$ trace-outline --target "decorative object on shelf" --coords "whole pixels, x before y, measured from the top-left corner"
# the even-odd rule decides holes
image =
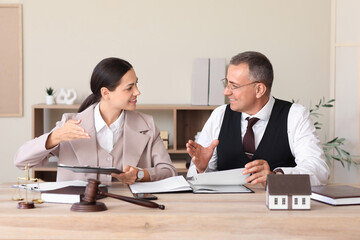
[[[221,90],[223,86],[221,79],[224,79],[226,76],[226,58],[196,58],[193,63],[193,67],[191,87],[191,105],[221,105],[225,103],[225,98]]]
[[[208,97],[209,75],[209,59],[207,58],[195,58],[193,64],[192,80],[191,89],[191,104],[194,105],[208,105]]]
[[[169,145],[169,135],[168,131],[160,131],[160,137],[163,141],[165,148],[166,149],[168,149]]]
[[[17,179],[17,183],[15,191],[13,194],[12,200],[16,201],[20,201],[18,203],[17,209],[28,209],[35,208],[35,203],[41,203],[45,202],[41,199],[40,195],[40,192],[38,192],[38,198],[33,198],[30,202],[28,199],[28,184],[29,182],[33,182],[38,184],[39,180],[40,179],[34,178],[30,178],[29,175],[29,166],[28,164],[25,168],[25,177],[18,177]],[[21,192],[23,188],[25,193],[25,198],[22,197]]]
[[[46,87],[46,92],[47,94],[46,99],[46,103],[47,105],[51,105],[55,104],[54,94],[55,92],[53,88],[51,87],[47,88]]]
[[[61,88],[59,93],[56,99],[56,102],[59,104],[66,104],[70,105],[74,104],[75,101],[77,97],[77,94],[74,88],[65,90],[64,88]]]
[[[266,203],[267,207],[271,210],[310,210],[311,206],[310,202],[311,190],[310,177],[306,174],[295,174],[277,175],[279,174],[271,175],[270,174],[267,176],[266,197]]]
[[[223,88],[223,84],[221,80],[225,78],[226,76],[226,59],[224,58],[210,58],[209,71],[209,77],[208,96],[208,105],[220,105],[224,104],[225,100],[225,96],[223,95],[223,91],[220,90]]]

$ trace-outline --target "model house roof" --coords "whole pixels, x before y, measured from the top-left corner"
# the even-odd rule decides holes
[[[310,179],[309,175],[303,174],[288,174],[282,175],[278,174],[274,174],[272,175],[268,175],[267,178],[267,190],[269,194],[274,195],[311,195],[311,188]]]

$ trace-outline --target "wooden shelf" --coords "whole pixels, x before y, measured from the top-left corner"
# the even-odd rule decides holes
[[[176,104],[143,104],[141,105],[137,105],[136,111],[144,112],[150,114],[157,112],[165,113],[164,115],[168,123],[170,123],[171,129],[160,129],[162,130],[166,130],[173,133],[169,140],[173,143],[169,147],[168,151],[174,164],[179,158],[183,161],[189,161],[189,157],[186,158],[187,154],[185,144],[189,139],[193,139],[197,132],[200,132],[211,113],[217,106],[200,106]],[[44,117],[44,110],[50,111],[54,110],[64,112],[77,110],[80,106],[79,104],[70,105],[60,104],[51,105],[41,104],[32,105],[32,137],[34,138],[44,134],[44,122],[47,121]],[[56,179],[56,162],[55,165],[44,168],[33,168],[33,176],[37,176],[46,181],[49,181],[55,176]],[[183,167],[177,167],[179,174],[186,174],[187,169]],[[156,124],[158,125],[157,121],[155,120]]]

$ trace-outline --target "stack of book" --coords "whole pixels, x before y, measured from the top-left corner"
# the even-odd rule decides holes
[[[163,141],[165,148],[166,149],[170,148],[169,147],[169,135],[168,131],[160,131],[160,137]]]

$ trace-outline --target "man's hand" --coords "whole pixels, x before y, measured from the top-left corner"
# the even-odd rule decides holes
[[[246,174],[250,173],[251,175],[246,180],[247,182],[251,182],[251,184],[255,184],[260,183],[264,186],[266,185],[267,176],[268,174],[272,174],[274,173],[270,171],[270,167],[267,162],[266,160],[255,160],[251,162],[250,162],[245,165],[245,169],[242,174]]]
[[[204,147],[197,143],[191,140],[190,139],[186,145],[188,154],[192,157],[192,161],[196,167],[197,172],[200,173],[204,172],[206,169],[216,146],[220,143],[219,142],[217,139],[213,140],[209,147],[204,148]]]
[[[62,142],[75,140],[78,139],[88,139],[91,137],[90,136],[82,127],[78,126],[80,124],[81,120],[68,120],[62,127],[55,130],[49,135],[47,140],[46,143],[46,148],[49,149],[54,147],[60,143]]]

